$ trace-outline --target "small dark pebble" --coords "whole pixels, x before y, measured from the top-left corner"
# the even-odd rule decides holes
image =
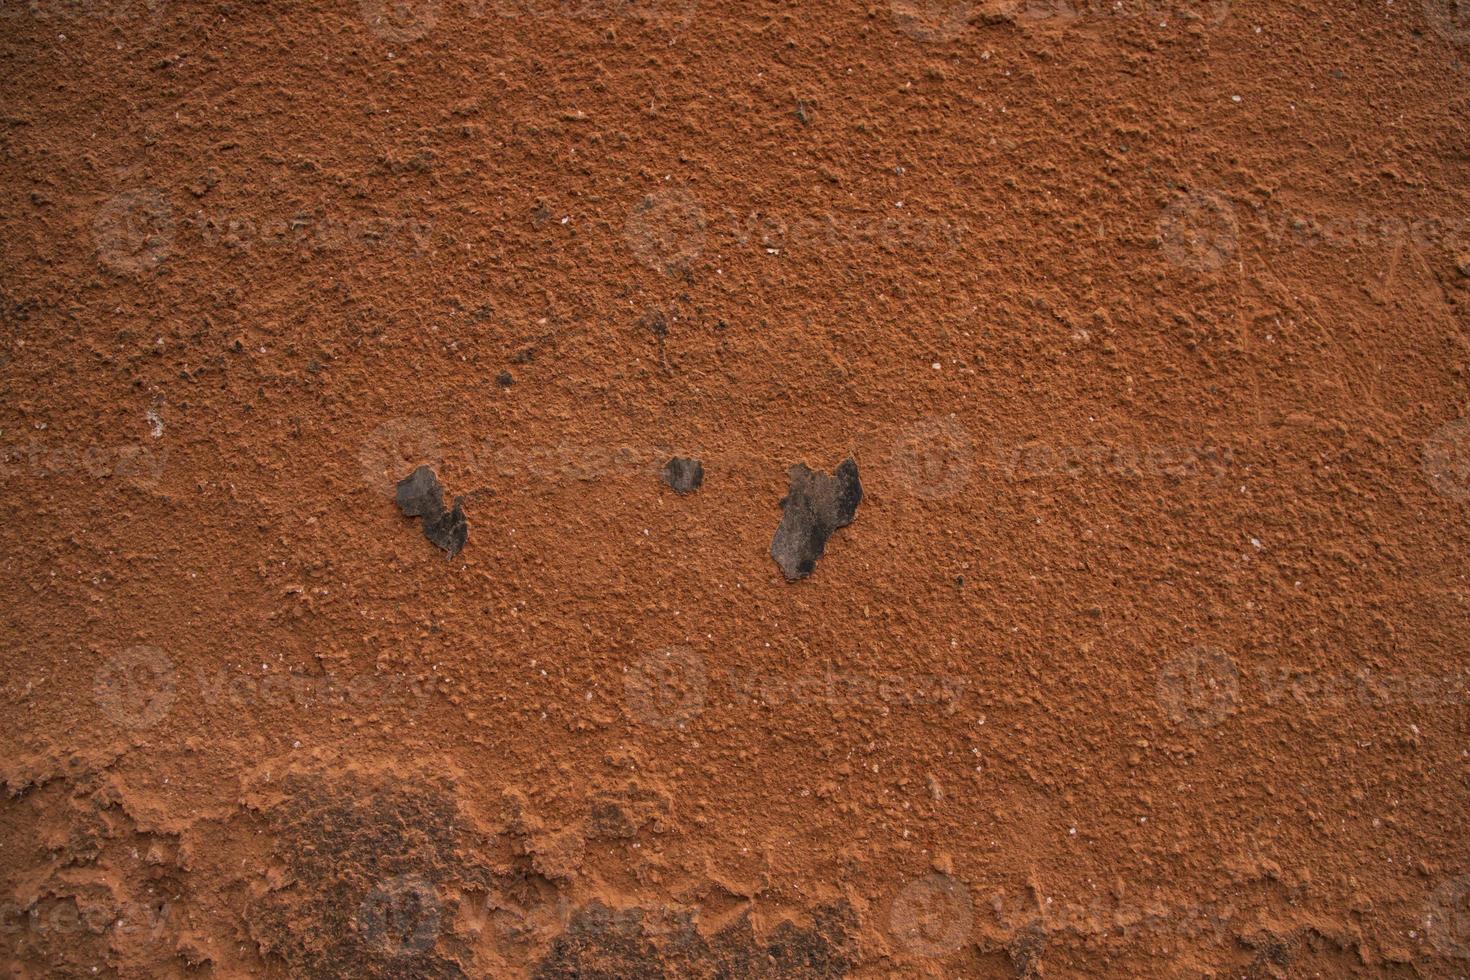
[[[804,464],[797,464],[788,470],[789,492],[781,502],[783,515],[772,542],[770,553],[789,582],[809,576],[824,552],[827,541],[835,530],[852,523],[862,496],[857,464],[850,458],[841,463],[832,476],[811,470]]]
[[[498,384],[503,387],[508,387],[514,384],[514,379],[512,375],[509,371],[501,371],[496,378]]]
[[[443,550],[452,558],[460,552],[467,540],[468,526],[462,507],[462,498],[456,498],[451,509],[446,510],[443,501],[443,489],[438,479],[428,466],[420,466],[397,484],[395,499],[403,514],[408,518],[419,517],[422,521],[422,530],[426,539]]]
[[[701,486],[703,479],[703,468],[700,460],[682,457],[673,457],[665,465],[662,472],[662,481],[680,495],[689,494]]]

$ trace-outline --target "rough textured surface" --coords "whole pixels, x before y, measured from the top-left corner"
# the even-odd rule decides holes
[[[704,477],[703,466],[700,460],[684,457],[673,457],[666,463],[662,472],[663,483],[681,495],[686,495],[701,487]]]
[[[838,529],[852,523],[862,499],[862,489],[855,460],[849,459],[839,465],[832,476],[813,471],[804,464],[797,464],[788,470],[790,485],[787,495],[780,502],[783,514],[772,541],[770,553],[788,580],[794,581],[809,576],[824,553],[828,539]]]
[[[732,925],[757,963],[790,951],[856,977],[1458,977],[1470,966],[1470,33],[1454,0],[8,0],[0,4],[0,976],[114,977],[521,976],[603,960],[673,978]],[[833,536],[815,574],[793,587],[768,555],[789,466],[862,465],[859,519]],[[444,562],[393,502],[396,483],[428,465],[474,519],[474,545]],[[710,482],[688,498],[659,481],[675,454],[698,455]]]

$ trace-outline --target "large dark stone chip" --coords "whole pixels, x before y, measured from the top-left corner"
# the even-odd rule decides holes
[[[663,482],[680,495],[689,494],[701,486],[703,479],[703,468],[700,460],[682,457],[673,457],[665,464],[662,474]]]
[[[462,506],[462,498],[456,498],[452,510],[446,510],[443,501],[443,489],[435,474],[426,466],[420,466],[396,485],[395,499],[403,514],[408,518],[418,517],[422,519],[422,531],[427,540],[444,550],[451,559],[460,552],[467,540],[468,526]]]
[[[396,485],[395,499],[403,514],[408,517],[432,517],[440,515],[444,512],[443,497],[443,489],[436,476],[428,466],[421,465]]]
[[[801,463],[788,469],[789,492],[781,502],[783,516],[772,541],[770,553],[789,582],[808,576],[824,553],[826,543],[835,530],[852,522],[862,496],[857,464],[850,458],[841,463],[832,476],[814,471]]]
[[[462,508],[462,498],[456,498],[452,510],[442,513],[436,517],[425,517],[423,521],[423,533],[429,541],[446,552],[449,558],[455,557],[462,549],[467,540],[468,527],[466,518]]]

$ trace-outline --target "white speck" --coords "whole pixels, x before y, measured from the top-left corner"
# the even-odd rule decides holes
[[[931,366],[933,370],[941,370],[941,362],[933,362]]]
[[[1252,537],[1249,542],[1257,549],[1261,549],[1263,546],[1261,542],[1258,538]]]
[[[155,408],[151,407],[145,411],[145,417],[149,425],[151,436],[156,439],[161,437],[164,429],[163,421]]]
[[[1238,95],[1234,95],[1231,97],[1233,102],[1238,103],[1242,102],[1242,97]]]

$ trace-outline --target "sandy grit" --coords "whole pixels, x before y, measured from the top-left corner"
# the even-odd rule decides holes
[[[0,7],[0,482],[3,486],[0,960],[10,977],[876,978],[881,977],[1460,977],[1470,975],[1470,582],[1470,196],[1470,18],[1454,0],[976,0],[711,4],[710,0],[369,0],[329,3],[7,0]]]

